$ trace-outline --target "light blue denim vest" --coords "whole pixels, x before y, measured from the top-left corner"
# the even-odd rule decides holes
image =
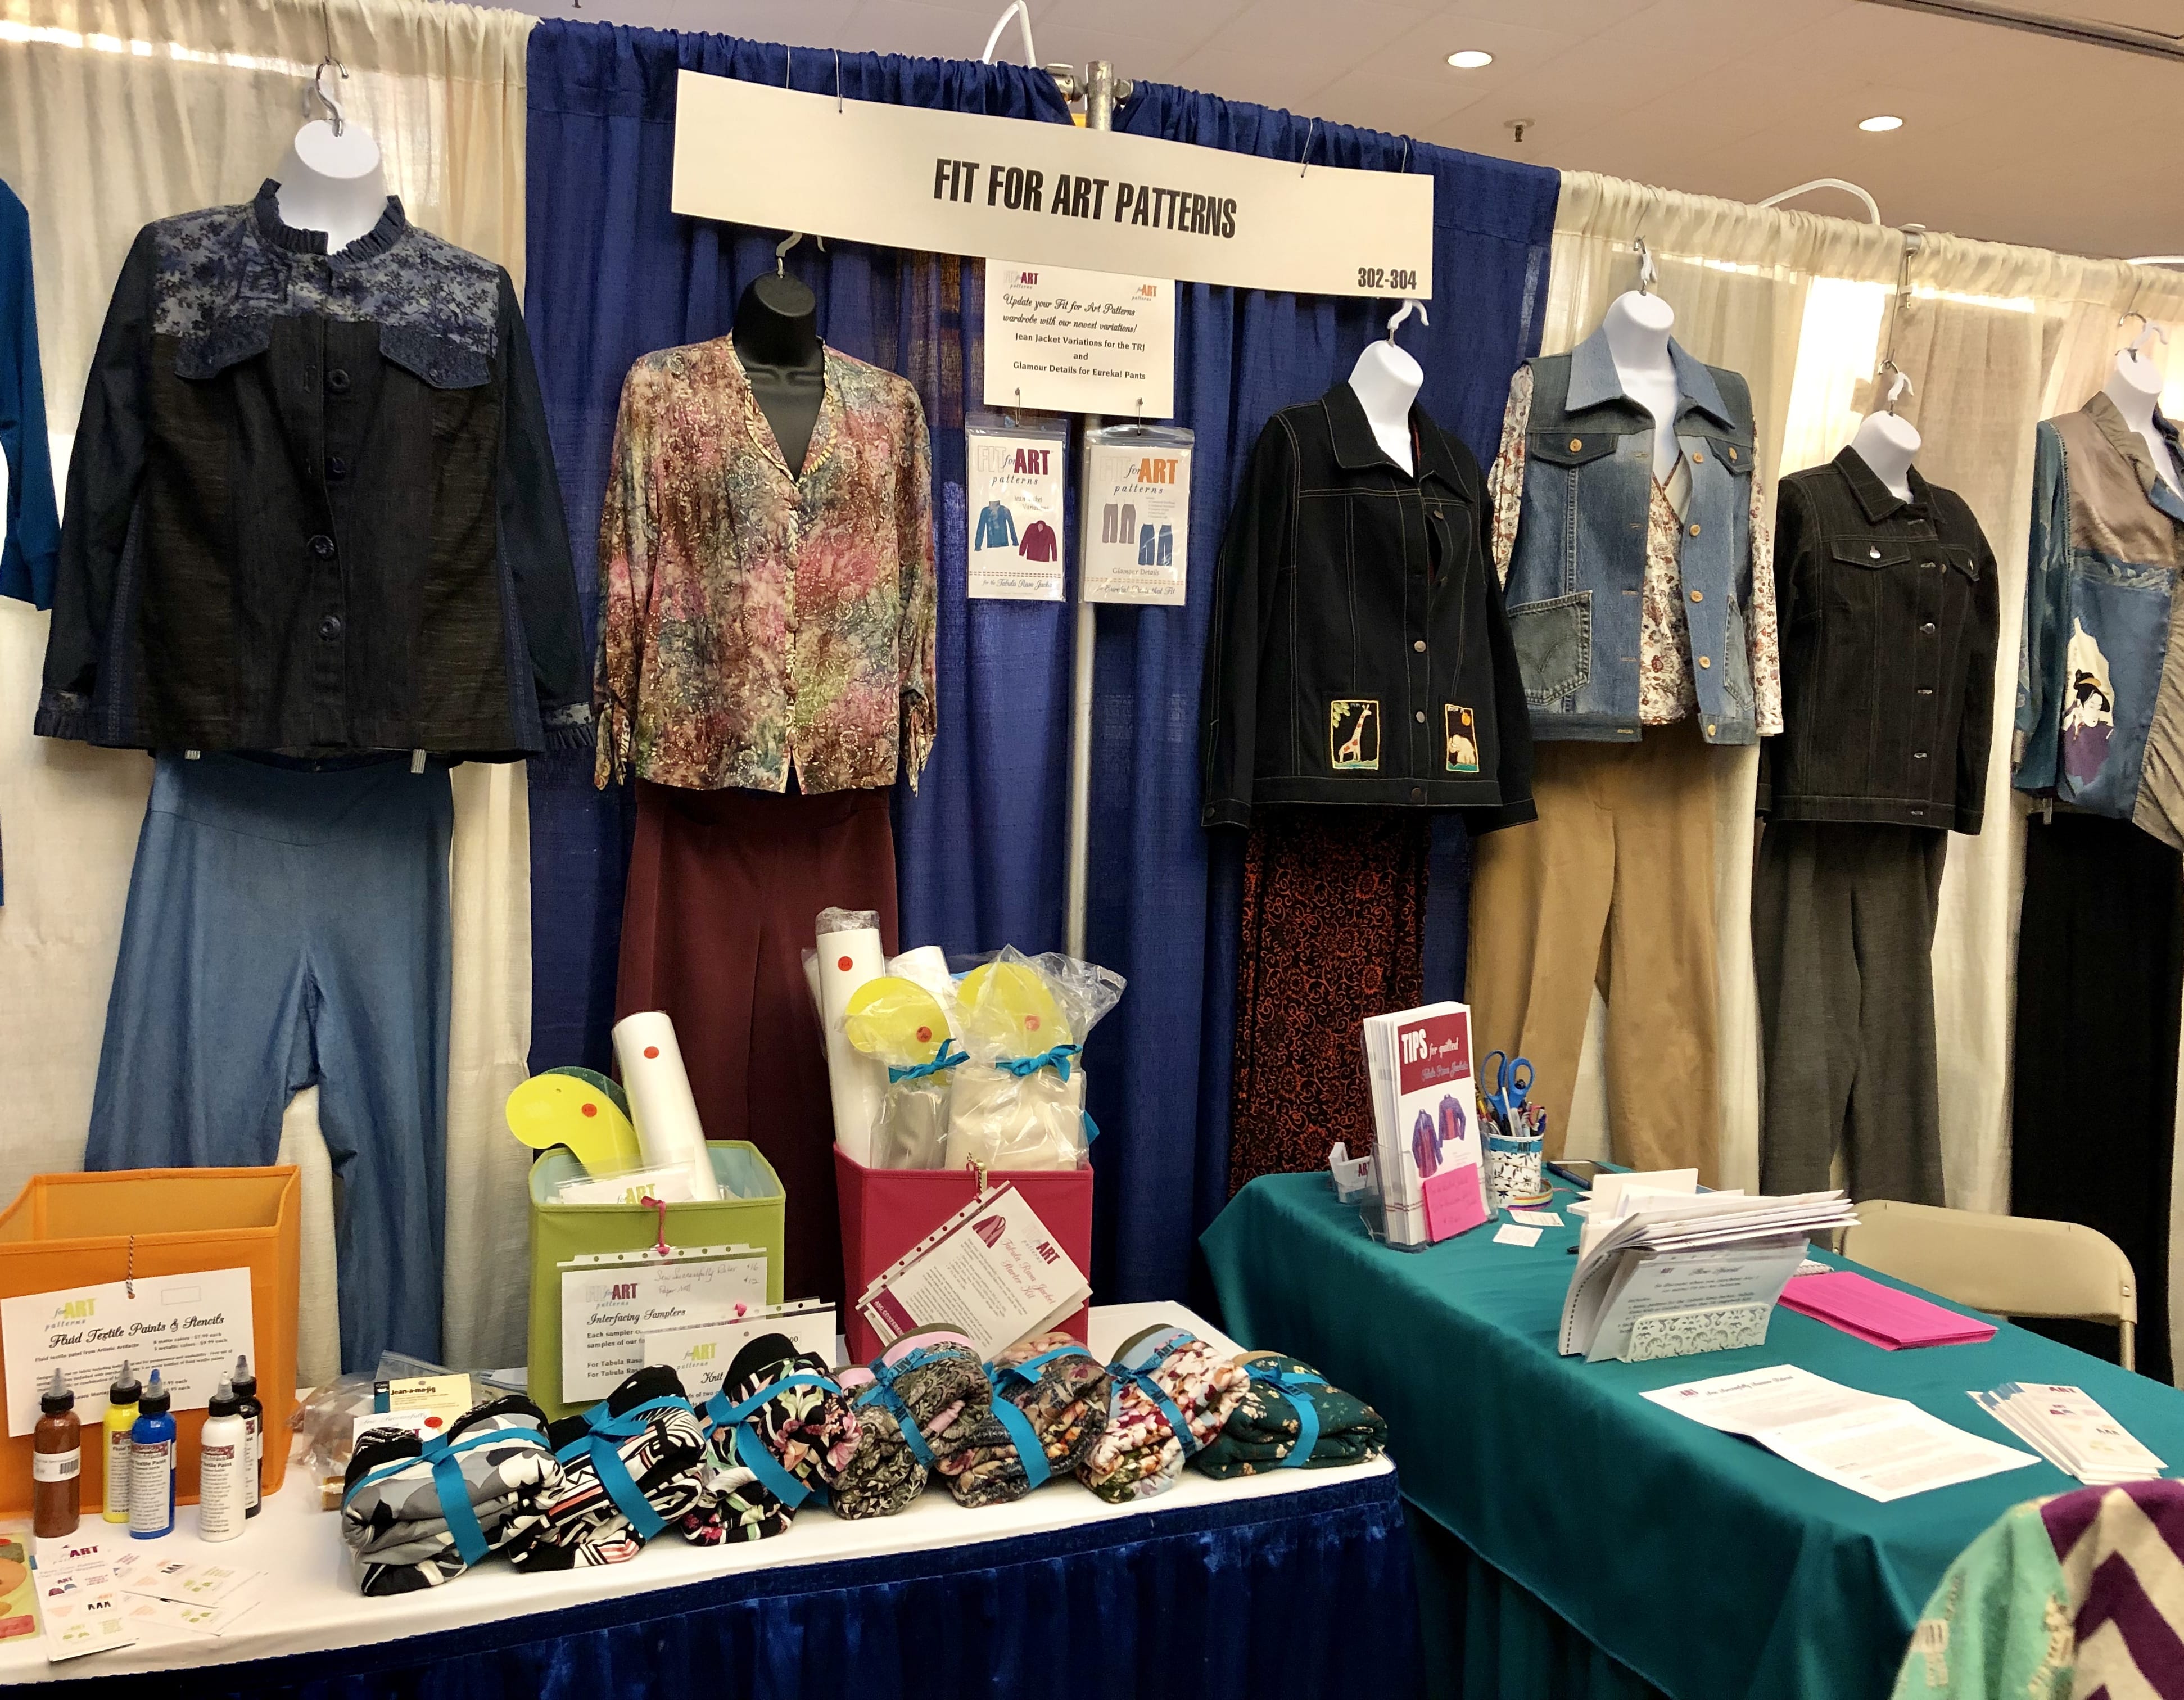
[[[1624,395],[1603,332],[1596,332],[1569,354],[1535,359],[1520,522],[1504,594],[1535,739],[1636,741],[1639,738],[1640,637],[1655,430],[1652,415]],[[1681,544],[1681,571],[1701,730],[1708,743],[1750,745],[1758,738],[1745,624],[1751,586],[1750,508],[1755,448],[1749,390],[1740,375],[1702,365],[1671,340],[1669,349],[1682,393],[1675,428],[1691,477]]]

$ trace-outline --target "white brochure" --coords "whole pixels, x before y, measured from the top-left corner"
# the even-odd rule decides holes
[[[764,1249],[739,1246],[682,1249],[665,1258],[649,1251],[579,1258],[562,1265],[562,1400],[573,1403],[605,1397],[629,1374],[646,1363],[645,1333],[683,1324],[728,1323],[766,1304],[767,1260]]]
[[[972,599],[1061,601],[1064,599],[1064,568],[1061,547],[1067,428],[1059,419],[1012,422],[973,418],[966,426],[968,549],[967,594]]]
[[[836,1307],[821,1301],[803,1301],[779,1306],[762,1306],[731,1322],[693,1322],[645,1331],[643,1339],[644,1363],[674,1368],[694,1400],[701,1402],[709,1392],[718,1388],[739,1350],[752,1339],[768,1334],[784,1335],[798,1349],[833,1362],[838,1330]]]
[[[2035,1463],[2037,1458],[1955,1428],[1908,1402],[1844,1387],[1795,1366],[1787,1365],[1702,1380],[1644,1393],[1644,1398],[1709,1427],[1748,1436],[1797,1466],[1873,1500],[1885,1502]]]
[[[142,1380],[156,1366],[178,1412],[203,1409],[239,1354],[256,1357],[248,1270],[237,1268],[137,1278],[134,1283],[111,1282],[0,1300],[0,1357],[4,1357],[8,1435],[31,1434],[39,1417],[39,1395],[49,1385],[56,1367],[75,1396],[75,1413],[88,1429],[104,1417],[109,1388],[125,1357]]]
[[[956,1327],[972,1339],[985,1358],[1025,1336],[1045,1329],[1078,1309],[1090,1295],[1089,1283],[1034,1209],[1012,1186],[1005,1186],[961,1210],[875,1280],[860,1300],[860,1308],[884,1341],[890,1344],[918,1326],[942,1324]]]
[[[1186,599],[1193,433],[1170,426],[1114,426],[1088,432],[1088,470],[1082,505],[1084,597],[1087,601],[1181,607]]]
[[[47,1660],[55,1663],[135,1644],[138,1631],[128,1622],[125,1608],[133,1602],[117,1585],[111,1559],[95,1535],[37,1542],[31,1566]]]
[[[1173,281],[994,259],[985,266],[983,402],[988,405],[1166,419],[1173,414],[1176,296]]]

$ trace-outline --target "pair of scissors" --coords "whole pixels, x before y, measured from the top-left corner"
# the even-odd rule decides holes
[[[1498,1049],[1489,1053],[1484,1062],[1491,1067],[1494,1087],[1487,1100],[1510,1133],[1518,1132],[1516,1123],[1527,1101],[1535,1078],[1534,1066],[1528,1058],[1520,1056],[1512,1058]]]

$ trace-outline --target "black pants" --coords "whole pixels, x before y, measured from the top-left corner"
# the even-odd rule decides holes
[[[2180,915],[2180,856],[2127,822],[2061,814],[2029,827],[2017,971],[2011,1208],[2015,1215],[2077,1222],[2103,1232],[2126,1252],[2137,1274],[2137,1368],[2161,1381],[2170,1380],[2167,1265],[2184,915]],[[2114,1340],[2107,1329],[2042,1327],[2111,1358]]]
[[[1780,822],[1765,828],[1753,889],[1753,939],[1765,1066],[1761,1186],[1769,1195],[1825,1189],[1836,1145],[1841,1144],[1852,1196],[1944,1205],[1931,961],[1932,940],[1949,834],[1942,829],[1878,823]]]

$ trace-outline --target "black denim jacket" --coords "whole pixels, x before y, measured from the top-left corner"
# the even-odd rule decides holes
[[[1997,566],[1981,529],[1963,499],[1909,472],[1910,502],[1899,500],[1847,447],[1831,463],[1785,477],[1779,487],[1774,558],[1781,637],[1785,733],[1763,742],[1758,806],[1775,820],[1897,823],[1976,833],[1981,829],[1990,743],[1999,602]]]
[[[1255,803],[1407,805],[1461,809],[1474,832],[1534,820],[1529,721],[1498,582],[1488,554],[1489,512],[1480,472],[1470,451],[1414,405],[1410,421],[1416,476],[1403,471],[1380,449],[1356,394],[1345,382],[1317,400],[1278,412],[1262,432],[1223,539],[1206,665],[1201,728],[1205,825],[1246,826]]]
[[[315,757],[388,749],[498,760],[590,740],[590,680],[569,545],[535,371],[511,282],[501,268],[410,225],[394,198],[375,230],[329,257],[322,234],[286,226],[270,181],[254,202],[156,221],[138,235],[116,287],[87,383],[72,459],[37,733],[108,745],[264,751]]]

